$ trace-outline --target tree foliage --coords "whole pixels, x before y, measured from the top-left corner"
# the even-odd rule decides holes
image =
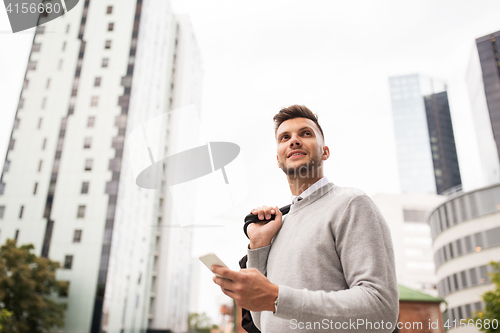
[[[488,333],[500,333],[500,262],[491,262],[490,264],[493,268],[493,272],[489,273],[491,277],[491,280],[495,287],[494,289],[486,292],[482,295],[483,301],[485,303],[485,307],[482,311],[476,312],[473,319],[476,324],[479,322],[481,323],[481,328],[478,327],[480,331]],[[496,325],[491,324],[493,320],[496,320]],[[486,320],[490,325],[485,325]]]
[[[67,283],[57,281],[55,277],[56,270],[60,267],[59,263],[46,258],[39,257],[30,252],[35,248],[31,244],[18,247],[15,241],[9,239],[0,249],[0,309],[9,311],[11,315],[2,322],[3,328],[2,332],[11,333],[43,333],[54,327],[62,327],[64,323],[64,310],[66,306],[53,300],[54,293],[62,293],[67,292]]]
[[[210,333],[213,328],[218,328],[217,326],[212,324],[211,321],[210,317],[207,316],[206,313],[198,314],[200,313],[190,313],[188,318],[188,322],[189,332],[198,333]]]

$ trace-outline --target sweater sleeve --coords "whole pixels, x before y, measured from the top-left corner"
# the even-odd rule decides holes
[[[271,245],[269,245],[264,247],[253,250],[248,250],[248,257],[247,268],[254,268],[260,271],[263,275],[267,276],[267,261]],[[251,311],[251,316],[253,320],[255,326],[261,331],[261,325],[260,320],[262,312],[257,312]]]
[[[358,195],[350,200],[343,213],[341,218],[331,225],[332,233],[335,239],[336,250],[340,258],[345,279],[350,289],[335,291],[312,291],[305,289],[296,289],[281,285],[279,287],[278,306],[275,315],[283,319],[302,321],[330,321],[350,324],[347,330],[354,330],[353,322],[357,323],[356,330],[366,332],[392,332],[397,321],[399,301],[395,267],[393,247],[389,229],[382,215],[370,198],[365,195]],[[378,329],[362,326],[368,322],[379,323],[392,323],[392,329]]]

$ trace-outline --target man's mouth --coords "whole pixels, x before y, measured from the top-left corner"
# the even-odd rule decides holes
[[[297,158],[297,156],[303,156],[307,154],[303,152],[293,152],[287,156],[289,157],[287,158]]]

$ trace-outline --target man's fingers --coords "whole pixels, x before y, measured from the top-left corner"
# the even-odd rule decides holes
[[[221,288],[222,292],[226,295],[232,298],[233,299],[238,296],[232,291],[227,289]]]
[[[279,210],[278,206],[275,206],[274,209],[276,216],[280,216],[281,218],[282,214],[280,210]]]
[[[230,269],[225,267],[219,266],[214,265],[213,267],[212,265],[212,272],[221,276],[227,279],[235,281],[236,280],[239,273],[235,271],[230,270]]]
[[[261,206],[263,207],[258,207],[252,210],[251,211],[252,214],[257,215],[260,220],[264,220],[265,219],[269,220],[270,219],[272,214],[276,214],[279,209],[278,210],[276,205],[275,207]]]
[[[219,276],[214,276],[213,279],[214,282],[222,288],[220,289],[232,291],[232,286],[234,282],[225,278],[217,277]]]

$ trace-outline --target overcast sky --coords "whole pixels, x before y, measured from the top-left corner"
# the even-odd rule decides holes
[[[371,195],[382,192],[397,193],[399,189],[388,81],[388,76],[418,73],[443,79],[448,83],[451,110],[463,183],[467,190],[478,185],[477,143],[471,121],[471,113],[465,80],[465,72],[476,38],[500,29],[500,2],[491,0],[427,0],[411,1],[389,0],[338,1],[326,0],[295,1],[201,0],[172,0],[174,11],[190,16],[201,53],[204,72],[202,106],[202,122],[211,139],[237,143],[241,148],[241,158],[245,167],[249,186],[247,199],[223,216],[225,227],[196,231],[193,255],[214,251],[230,266],[236,268],[236,262],[245,252],[246,242],[241,230],[242,219],[252,207],[265,204],[282,206],[287,203],[289,193],[284,175],[276,166],[272,117],[281,107],[293,104],[304,104],[318,114],[332,155],[324,167],[330,180],[339,185],[357,187]],[[4,158],[32,41],[32,32],[12,34],[4,8],[0,5],[0,166]],[[215,317],[220,293],[210,280],[210,272],[202,270],[200,288],[200,310],[208,312]]]

